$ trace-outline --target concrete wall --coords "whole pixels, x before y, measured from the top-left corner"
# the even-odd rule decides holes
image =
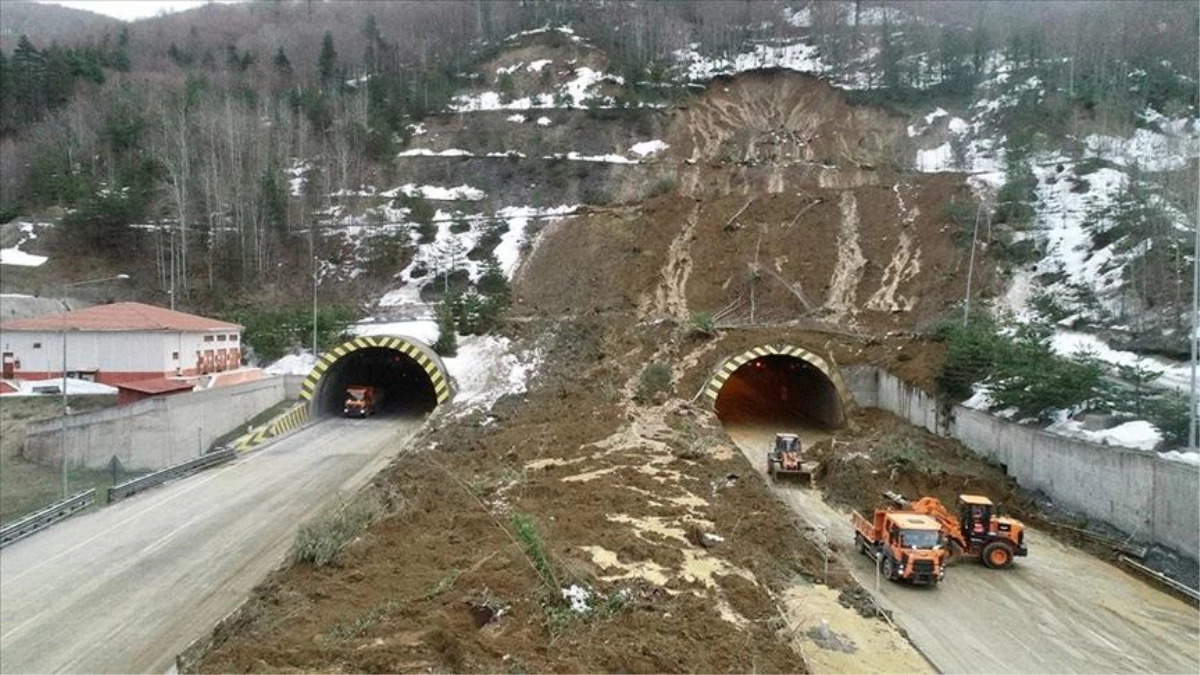
[[[303,375],[288,374],[284,376],[285,399],[297,399],[300,397],[301,387],[307,376]]]
[[[844,374],[860,405],[872,405],[894,413],[938,435],[954,437],[976,453],[1000,465],[1024,488],[1043,492],[1058,505],[1118,528],[1138,542],[1160,544],[1200,560],[1200,467],[1163,459],[1153,452],[1089,443],[1013,423],[964,406],[943,407],[935,398],[875,367],[848,367]]]
[[[110,408],[67,418],[67,462],[74,467],[104,468],[115,455],[126,468],[142,470],[160,469],[199,456],[219,437],[235,429],[266,409],[285,399],[285,378],[273,377],[223,388],[149,399],[127,406]],[[31,461],[58,466],[61,458],[61,418],[27,424],[24,453]]]

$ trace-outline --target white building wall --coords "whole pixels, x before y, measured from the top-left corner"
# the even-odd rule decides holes
[[[140,331],[89,332],[67,331],[67,370],[73,372],[92,371],[128,373],[135,372],[174,375],[177,368],[183,373],[198,368],[197,352],[222,349],[241,349],[237,333],[226,331],[203,333],[187,333]],[[0,334],[0,347],[5,352],[12,352],[20,365],[19,372],[38,372],[57,373],[62,371],[62,332],[7,331]],[[226,335],[226,340],[220,341],[218,335]],[[180,360],[173,359],[177,352]],[[207,335],[212,341],[204,341]]]

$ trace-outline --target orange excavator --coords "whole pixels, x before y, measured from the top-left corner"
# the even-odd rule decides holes
[[[986,566],[996,569],[1006,568],[1012,565],[1015,556],[1027,556],[1027,549],[1024,543],[1024,525],[1020,521],[995,513],[996,509],[992,501],[985,496],[964,494],[959,496],[958,506],[960,515],[956,517],[937,498],[926,496],[912,503],[900,494],[884,491],[884,497],[906,511],[930,516],[938,521],[954,555],[966,555],[980,558]]]

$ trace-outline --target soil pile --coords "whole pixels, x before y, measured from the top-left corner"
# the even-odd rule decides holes
[[[854,413],[851,428],[812,448],[821,463],[816,479],[827,501],[867,512],[884,505],[883,491],[894,491],[914,500],[923,496],[934,496],[952,509],[960,494],[981,494],[998,503],[1023,511],[1031,507],[1032,502],[998,466],[989,465],[955,440],[942,438],[910,425],[895,415],[875,409],[861,409]]]

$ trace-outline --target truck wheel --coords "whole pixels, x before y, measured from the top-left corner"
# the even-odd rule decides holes
[[[885,555],[882,562],[882,575],[887,579],[892,581],[895,577],[895,563],[891,557]]]
[[[982,559],[985,565],[994,569],[1003,569],[1009,567],[1013,561],[1013,553],[1009,545],[1001,541],[995,541],[986,545],[982,552]]]
[[[768,472],[773,481],[778,479],[778,474],[780,466],[779,462],[773,461],[769,461]]]
[[[869,555],[869,549],[865,539],[861,533],[857,532],[855,534],[855,545],[857,550],[862,554]]]

